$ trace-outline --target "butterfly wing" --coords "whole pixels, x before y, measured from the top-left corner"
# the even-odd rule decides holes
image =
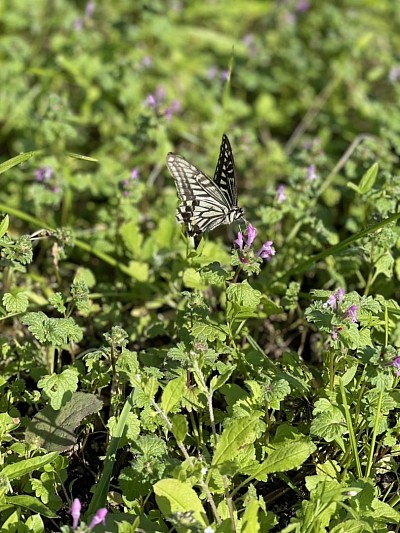
[[[237,206],[237,193],[234,160],[231,146],[228,137],[224,134],[222,138],[219,157],[214,176],[214,183],[217,185],[224,195],[228,203],[232,207]]]
[[[231,208],[224,194],[213,181],[196,167],[180,156],[170,153],[167,157],[167,166],[176,184],[177,190],[182,203],[177,209],[177,218],[178,222],[184,223],[190,236],[198,235],[206,231],[210,231],[216,227],[227,222]]]

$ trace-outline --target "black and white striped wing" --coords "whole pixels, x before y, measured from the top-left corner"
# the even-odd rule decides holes
[[[190,236],[198,235],[206,231],[209,231],[220,225],[228,222],[228,216],[232,209],[225,196],[219,188],[210,178],[181,156],[170,153],[167,157],[167,166],[176,184],[178,194],[182,202],[177,209],[177,218],[178,222],[184,223]]]
[[[237,206],[237,193],[234,160],[231,146],[227,136],[224,134],[222,138],[219,157],[214,176],[214,182],[224,194],[227,201],[232,207]]]

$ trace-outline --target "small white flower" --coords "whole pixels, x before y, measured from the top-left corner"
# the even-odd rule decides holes
[[[201,469],[201,473],[203,476],[207,474],[208,470],[206,467],[204,467]]]
[[[209,526],[210,527],[207,527],[204,531],[204,533],[214,533],[214,529],[213,528]]]

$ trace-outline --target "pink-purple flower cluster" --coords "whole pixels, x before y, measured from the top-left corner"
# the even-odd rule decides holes
[[[254,256],[254,252],[252,249],[253,244],[256,237],[257,231],[253,225],[249,224],[246,230],[246,239],[241,231],[238,232],[237,238],[233,243],[239,248],[239,255],[240,261],[244,264],[249,263],[249,259]],[[275,255],[275,250],[273,246],[272,247],[273,241],[266,241],[261,247],[255,255],[256,258],[261,258],[269,261],[271,257]]]
[[[164,110],[160,111],[161,106],[162,107],[165,100],[165,91],[163,87],[159,86],[156,89],[155,93],[148,94],[145,100],[145,105],[149,107],[161,115],[166,117],[168,121],[172,120],[174,114],[180,113],[182,107],[180,101],[176,100],[172,100],[171,102]]]
[[[83,28],[87,22],[91,20],[95,11],[96,7],[96,2],[93,0],[89,0],[86,5],[85,8],[85,12],[83,17],[78,17],[74,22],[74,27],[75,31],[82,31]]]
[[[220,70],[215,66],[211,66],[208,70],[207,75],[208,76],[206,76],[208,80],[212,80],[216,78],[218,78],[222,81],[228,81],[230,76],[230,72],[229,69],[226,69]]]
[[[43,166],[38,168],[35,172],[35,177],[36,181],[41,182],[49,181],[52,177],[54,171],[52,166]]]
[[[353,304],[349,306],[346,310],[341,309],[341,305],[344,299],[345,292],[342,288],[338,288],[336,292],[331,293],[327,300],[323,305],[324,309],[331,307],[336,314],[341,316],[343,320],[349,319],[351,323],[356,323],[358,320],[357,314],[358,310],[358,306]],[[332,332],[332,337],[335,342],[338,337],[338,333],[342,329],[340,328],[334,328]]]
[[[281,203],[287,200],[286,189],[285,185],[281,184],[277,187],[276,198],[277,202]]]
[[[37,182],[42,184],[44,188],[51,190],[53,193],[57,193],[60,191],[60,187],[58,186],[56,177],[54,172],[54,168],[51,166],[41,166],[35,171],[34,175]]]
[[[73,526],[72,524],[73,531],[77,531],[80,519],[81,513],[81,501],[76,497],[73,501],[71,509],[71,513],[73,520]],[[96,513],[87,528],[87,531],[92,531],[93,528],[102,522],[105,526],[105,519],[108,512],[106,508],[100,508]]]
[[[400,355],[394,358],[390,364],[394,367],[395,367],[396,371],[395,372],[397,376],[400,376]]]

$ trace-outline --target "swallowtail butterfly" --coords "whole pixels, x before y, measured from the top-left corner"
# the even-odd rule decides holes
[[[223,224],[230,224],[244,216],[244,209],[237,207],[237,195],[234,160],[230,143],[226,135],[223,134],[219,157],[213,180],[181,156],[169,152],[167,158],[167,166],[176,184],[178,194],[182,202],[178,207],[176,216],[179,223],[184,223],[189,236],[198,236]]]

